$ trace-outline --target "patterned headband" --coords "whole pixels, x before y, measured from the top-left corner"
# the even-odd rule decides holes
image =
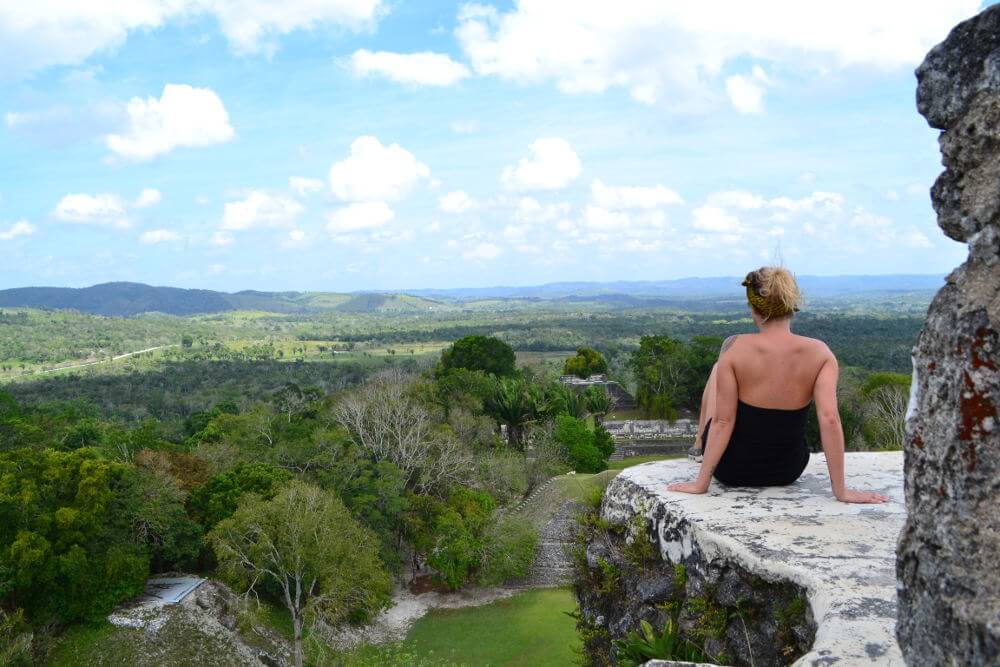
[[[756,310],[768,319],[782,317],[786,316],[799,310],[798,308],[788,308],[781,304],[775,304],[763,296],[757,291],[756,282],[756,272],[753,272],[740,284],[746,287],[747,299],[750,305]]]

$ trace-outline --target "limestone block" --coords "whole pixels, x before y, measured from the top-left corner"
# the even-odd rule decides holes
[[[932,127],[943,130],[939,140],[944,168],[931,192],[940,228],[952,239],[969,243],[969,259],[951,274],[932,303],[914,352],[915,408],[907,423],[905,466],[908,517],[898,545],[899,615],[897,634],[904,655],[910,665],[992,665],[1000,663],[1000,511],[1000,311],[1000,6],[994,6],[954,28],[945,41],[933,49],[918,70],[917,106]]]

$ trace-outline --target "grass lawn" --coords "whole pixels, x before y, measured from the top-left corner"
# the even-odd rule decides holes
[[[402,646],[364,651],[359,664],[382,664],[391,665],[414,664],[541,667],[578,664],[580,646],[573,619],[563,612],[574,612],[576,605],[569,588],[532,590],[482,607],[432,611],[415,623]]]

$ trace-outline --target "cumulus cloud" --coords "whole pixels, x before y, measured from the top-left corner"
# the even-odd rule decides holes
[[[107,193],[93,195],[82,193],[66,194],[57,204],[52,214],[59,221],[80,224],[88,224],[121,228],[127,228],[132,225],[128,218],[125,205],[119,196]]]
[[[323,181],[319,179],[294,176],[289,178],[289,188],[301,197],[306,197],[314,193],[322,191],[325,187]]]
[[[144,244],[157,244],[167,242],[181,241],[181,237],[179,233],[173,230],[167,229],[156,229],[144,232],[140,237],[140,242]]]
[[[395,214],[391,207],[384,202],[358,202],[337,209],[330,213],[326,227],[328,232],[336,236],[378,229],[384,226],[394,218]]]
[[[6,229],[0,230],[0,241],[10,241],[18,237],[31,235],[35,233],[36,227],[25,220],[21,220],[14,223]]]
[[[292,225],[297,217],[304,211],[303,206],[293,199],[279,195],[274,195],[261,191],[251,191],[246,198],[238,201],[229,202],[225,204],[221,229],[227,231],[240,231],[262,227],[286,227]]]
[[[736,233],[742,232],[743,228],[738,218],[728,213],[724,209],[714,206],[702,206],[697,208],[692,211],[694,228],[705,231],[715,232]]]
[[[399,200],[407,194],[421,181],[429,177],[431,169],[416,159],[414,155],[398,144],[384,145],[374,136],[360,136],[351,143],[350,156],[332,165],[329,174],[330,185],[334,195],[343,201],[365,202],[386,202]]]
[[[455,61],[445,54],[430,52],[411,53],[407,54],[382,51],[374,52],[361,48],[350,57],[350,68],[356,76],[381,76],[398,83],[426,86],[445,87],[453,85],[470,75],[470,71],[465,65]]]
[[[883,68],[911,67],[920,61],[929,48],[945,37],[946,28],[978,11],[980,0],[914,4],[905,0],[886,0],[876,3],[858,0],[823,5],[787,0],[717,4],[675,1],[602,3],[567,0],[520,0],[507,12],[485,4],[466,4],[459,12],[456,36],[474,72],[519,82],[553,82],[566,93],[600,93],[611,87],[623,87],[640,103],[667,101],[674,106],[699,105],[712,95],[727,64],[740,58],[776,61],[809,72],[856,65]],[[553,39],[553,27],[558,26],[559,39]]]
[[[465,192],[460,190],[447,193],[438,199],[438,207],[442,212],[456,214],[464,213],[476,207],[476,202]]]
[[[751,75],[747,76],[741,75],[734,75],[727,78],[725,82],[725,89],[732,105],[740,114],[755,114],[764,112],[765,85],[769,83],[768,78],[762,68],[754,65]]]
[[[153,206],[161,202],[162,196],[159,190],[152,188],[144,188],[136,199],[132,205],[136,208],[145,208]]]
[[[158,28],[173,20],[183,20],[200,14],[212,16],[234,50],[243,53],[262,52],[273,53],[280,37],[293,31],[335,26],[356,30],[372,25],[387,9],[385,0],[143,0],[111,0],[107,2],[60,2],[57,8],[46,2],[0,2],[0,78],[20,77],[53,65],[70,65],[80,63],[93,54],[121,46],[132,31]]]
[[[223,103],[215,92],[207,88],[197,88],[184,84],[166,84],[160,98],[134,98],[127,104],[128,126],[124,133],[107,135],[106,142],[108,148],[117,155],[132,160],[148,160],[179,147],[201,147],[227,142],[235,135]]]
[[[578,177],[582,169],[581,160],[568,142],[561,138],[539,138],[528,147],[533,156],[520,160],[516,166],[508,166],[502,171],[501,180],[507,189],[524,191],[539,190],[554,190],[564,188]]]

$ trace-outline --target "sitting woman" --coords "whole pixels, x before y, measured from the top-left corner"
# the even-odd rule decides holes
[[[781,267],[764,267],[747,275],[744,285],[758,333],[735,336],[727,340],[709,380],[704,397],[701,434],[704,451],[700,473],[694,482],[670,484],[667,490],[698,494],[707,492],[712,477],[728,486],[775,486],[792,484],[801,475],[810,459],[804,436],[810,402],[815,401],[833,494],[839,501],[853,503],[881,503],[889,500],[878,493],[846,489],[844,481],[844,439],[837,403],[838,364],[834,355],[822,341],[793,334],[789,325],[802,297],[792,273]]]

